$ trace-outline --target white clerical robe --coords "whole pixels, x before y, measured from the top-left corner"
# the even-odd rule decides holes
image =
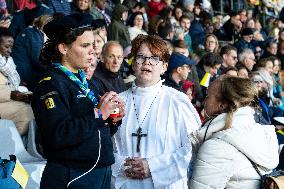
[[[132,88],[118,95],[126,102],[126,114],[122,121],[122,124],[114,136],[114,140],[116,149],[115,156],[115,163],[112,167],[114,183],[116,189],[149,189],[153,188],[166,189],[187,189],[187,170],[191,157],[191,144],[189,136],[192,131],[199,129],[201,124],[198,114],[186,95],[172,88],[162,85],[162,80],[153,86],[144,88],[138,87],[133,84]],[[151,177],[143,180],[131,179],[125,176],[124,171],[124,160],[128,157],[141,157],[147,159],[151,173]],[[142,133],[148,135],[141,137],[140,148],[140,153],[137,152],[137,137],[131,134],[136,133],[139,126],[142,128]],[[138,115],[139,124],[138,125],[137,116]]]

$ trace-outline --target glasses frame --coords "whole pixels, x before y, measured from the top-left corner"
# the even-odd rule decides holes
[[[161,62],[160,57],[156,56],[148,56],[140,55],[136,55],[135,59],[135,63],[139,65],[141,65],[145,63],[148,58],[148,64],[152,66],[156,66]],[[140,58],[140,59],[144,59],[140,61],[136,61]]]

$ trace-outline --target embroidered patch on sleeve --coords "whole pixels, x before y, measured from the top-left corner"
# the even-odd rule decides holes
[[[40,80],[38,83],[40,83],[44,81],[48,81],[52,79],[51,78],[50,76],[48,77],[46,77]]]
[[[51,109],[55,108],[55,104],[53,98],[47,98],[46,100],[45,98],[45,102],[44,100],[47,109]]]

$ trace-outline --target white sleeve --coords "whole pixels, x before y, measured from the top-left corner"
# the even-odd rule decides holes
[[[210,139],[204,143],[200,148],[195,161],[194,164],[192,177],[189,183],[189,189],[205,189],[226,188],[227,183],[233,175],[234,169],[234,163],[232,159],[236,151],[233,147],[223,141],[219,140]]]
[[[177,105],[176,103],[178,113],[177,114],[175,122],[177,123],[174,127],[180,127],[179,132],[180,130],[179,137],[181,142],[175,152],[169,153],[165,153],[158,156],[152,157],[154,158],[147,159],[154,184],[155,188],[159,188],[159,187],[168,185],[173,183],[184,178],[187,178],[187,171],[192,155],[192,148],[191,143],[189,137],[191,132],[199,128],[200,124],[199,116],[197,115],[196,111],[192,109],[194,107],[189,103],[184,103],[182,102]]]

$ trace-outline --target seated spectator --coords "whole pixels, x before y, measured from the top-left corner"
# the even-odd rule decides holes
[[[271,39],[266,42],[266,43],[264,52],[262,56],[260,57],[262,58],[266,58],[272,56],[276,56],[277,54],[278,45],[276,40]]]
[[[105,19],[95,19],[97,20],[93,20],[92,25],[93,27],[97,34],[98,33],[104,40],[104,42],[107,42],[107,25],[105,21],[103,20]]]
[[[264,104],[268,107],[268,111],[269,119],[266,120],[269,120],[272,124],[273,122],[273,118],[276,117],[283,117],[284,115],[284,111],[278,106],[281,105],[281,100],[276,98],[272,95],[273,79],[266,69],[259,69],[259,70],[255,72],[260,75],[260,76],[264,82],[262,84],[262,90],[259,94],[259,99],[260,99],[264,102],[261,104],[265,110]]]
[[[144,16],[143,18],[143,13],[139,12],[135,12],[137,13],[133,13],[129,19],[128,23],[129,27],[128,30],[130,35],[130,39],[133,40],[136,36],[140,34],[147,35],[147,32],[145,30],[146,26],[145,25]]]
[[[148,34],[151,35],[157,35],[158,33],[158,27],[163,21],[164,23],[164,19],[159,15],[157,15],[149,19],[148,30]]]
[[[182,29],[183,29],[184,33],[184,38],[183,38],[188,47],[188,51],[190,52],[194,51],[192,49],[192,41],[189,31],[191,25],[191,21],[189,16],[185,15],[182,15],[179,20],[179,24]]]
[[[237,68],[233,67],[227,67],[223,69],[221,73],[223,75],[238,76],[238,72]]]
[[[166,3],[165,5],[164,1],[160,0],[149,0],[148,3],[148,10],[147,12],[150,18],[159,14],[160,11],[166,7]]]
[[[73,0],[71,4],[71,12],[74,13],[89,13],[92,6],[93,2],[92,0]]]
[[[250,49],[254,52],[256,52],[256,48],[252,42],[253,38],[253,30],[249,28],[244,28],[241,33],[241,39],[234,44],[234,45],[237,49],[238,53],[242,52],[245,49]]]
[[[212,17],[210,14],[205,11],[202,11],[200,14],[200,15],[199,19],[194,19],[191,24],[191,26],[189,30],[190,36],[191,34],[192,42],[192,49],[194,50],[198,49],[200,44],[204,44],[206,35],[207,27],[209,25],[210,25]]]
[[[237,12],[232,11],[230,14],[230,19],[224,23],[223,28],[225,33],[226,39],[224,40],[229,41],[233,41],[233,42],[238,38],[238,34],[242,28],[242,23],[241,23],[239,14],[237,14]]]
[[[90,13],[93,17],[93,19],[104,19],[106,24],[107,24],[108,27],[111,22],[111,18],[109,14],[107,13],[106,12],[106,7],[107,5],[106,0],[94,0],[93,6],[92,7]]]
[[[98,61],[100,60],[102,55],[102,51],[103,47],[106,42],[104,37],[98,30],[94,30],[94,36],[95,40],[93,45],[95,53],[95,55]]]
[[[257,96],[257,90],[252,81],[243,78],[228,76],[221,76],[208,87],[208,95],[205,101],[205,113],[207,120],[203,126],[197,133],[198,142],[194,147],[199,148],[196,159],[193,163],[193,175],[189,182],[189,188],[199,189],[210,188],[245,188],[256,189],[260,188],[261,183],[261,179],[252,165],[251,161],[258,165],[258,169],[264,174],[269,172],[277,166],[279,161],[278,152],[279,148],[274,126],[270,125],[262,126],[255,122],[254,118]]]
[[[91,83],[90,88],[96,91],[101,96],[105,93],[110,91],[114,91],[118,93],[125,91],[127,89],[122,77],[121,74],[120,70],[123,62],[123,49],[121,45],[116,41],[108,41],[104,46],[102,52],[101,60],[98,64],[94,73],[94,75],[92,79],[91,78]]]
[[[244,66],[247,70],[248,72],[252,71],[253,68],[256,62],[255,60],[255,56],[252,50],[247,48],[245,49],[241,52],[238,55],[239,62],[237,63],[236,67],[239,68],[240,66]]]
[[[187,57],[189,56],[188,46],[186,44],[184,40],[176,40],[172,42],[173,46],[173,52],[179,53]]]
[[[25,83],[29,90],[33,91],[34,87],[41,76],[44,72],[44,70],[40,63],[39,59],[40,53],[45,41],[43,30],[43,26],[50,21],[52,17],[48,15],[44,15],[37,18],[34,23],[33,27],[27,27],[16,37],[11,56],[12,56],[15,63],[17,67],[17,70],[21,78],[21,81]]]
[[[124,22],[127,20],[128,12],[128,11],[127,7],[121,4],[117,4],[114,8],[113,12],[112,13],[112,21],[110,25],[109,26],[107,34],[108,36],[108,40],[112,41],[119,41],[120,44],[125,48],[130,45],[131,41],[130,39],[130,35],[128,31],[128,29]]]
[[[243,78],[249,78],[249,74],[247,68],[245,66],[241,65],[237,67],[237,76]]]
[[[169,20],[167,20],[165,21],[160,23],[157,30],[158,34],[158,36],[159,36],[164,40],[171,42],[172,42],[174,36],[174,32],[173,27]]]
[[[182,85],[182,80],[186,80],[191,69],[191,66],[194,65],[194,62],[187,57],[179,53],[172,53],[170,57],[169,62],[168,68],[166,74],[164,74],[164,78],[165,80],[163,84],[167,86],[171,87],[179,91],[186,93],[187,92],[183,90]]]
[[[230,45],[225,45],[227,46],[223,46],[220,51],[220,55],[223,59],[223,62],[220,69],[221,73],[225,68],[230,67],[235,67],[238,61],[237,54],[237,49],[234,47]]]
[[[9,28],[10,30],[13,34],[14,38],[20,33],[27,27],[33,24],[35,18],[38,18],[39,16],[46,15],[51,15],[52,13],[51,9],[46,6],[45,4],[41,3],[39,3],[35,8],[31,9],[24,9],[18,12],[15,12],[11,21],[11,24]]]
[[[244,25],[245,28],[255,29],[255,21],[252,17],[251,19],[247,19]]]
[[[28,130],[28,124],[34,117],[32,110],[29,104],[27,104],[30,100],[31,95],[28,90],[24,87],[20,85],[20,77],[16,70],[16,67],[12,58],[10,55],[13,46],[13,42],[14,42],[12,33],[6,28],[0,28],[0,115],[1,119],[8,119],[14,121],[17,128],[19,132],[22,136],[27,134]]]
[[[180,26],[179,21],[181,17],[183,14],[183,8],[181,6],[177,5],[176,5],[173,10],[173,12],[172,10],[173,14],[170,19],[171,22],[174,27],[176,27]]]
[[[213,34],[208,34],[205,38],[204,49],[202,48],[203,49],[198,49],[196,53],[201,57],[202,57],[207,53],[209,52],[214,53],[219,53],[219,43],[217,37]]]
[[[45,4],[49,7],[52,13],[63,13],[65,15],[69,15],[71,12],[71,8],[70,4],[68,0],[44,0]]]
[[[183,80],[182,83],[183,83],[182,86],[183,90],[185,91],[187,96],[188,96],[188,97],[191,102],[194,97],[194,83],[187,80]]]
[[[223,64],[223,59],[221,58],[219,54],[212,53],[208,53],[204,55],[200,61],[197,66],[197,70],[200,83],[201,82],[203,78],[206,80],[209,79],[209,83],[215,80],[218,75],[218,71],[221,66],[222,62]],[[202,89],[202,96],[205,97],[206,95],[206,91],[208,86],[204,86],[203,84]],[[207,77],[209,75],[208,79],[203,77]]]

